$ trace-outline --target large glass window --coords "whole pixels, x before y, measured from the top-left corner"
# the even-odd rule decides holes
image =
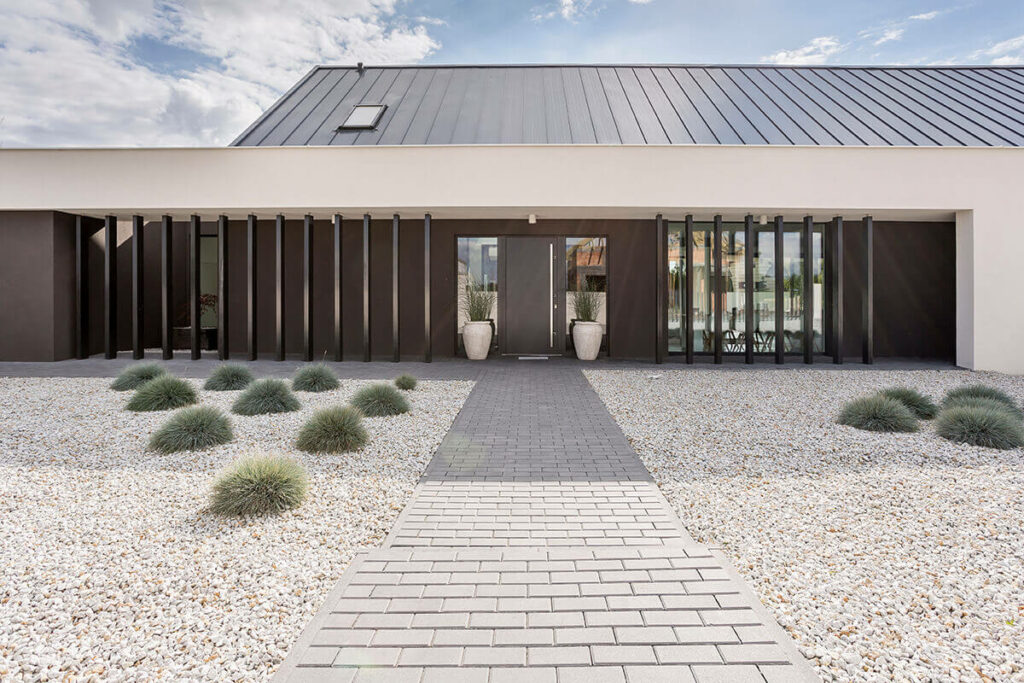
[[[607,334],[607,239],[603,237],[567,237],[565,241],[566,247],[566,303],[565,307],[566,321],[566,334],[569,335],[571,322],[576,317],[570,292],[582,290],[584,286],[597,293],[601,303],[597,319]]]
[[[824,224],[814,224],[812,235],[812,250],[813,286],[812,290],[813,318],[813,349],[815,353],[825,353],[824,317],[826,289],[825,289]]]
[[[498,241],[496,237],[458,237],[457,242],[457,329],[460,335],[468,319],[466,313],[466,288],[472,284],[496,293],[494,308],[491,312],[491,317],[496,326],[498,319],[497,311],[500,305],[500,292],[498,292]]]
[[[667,258],[668,262],[667,332],[668,348],[669,353],[681,353],[686,351],[685,316],[685,247],[684,243],[685,227],[684,223],[669,223],[667,236],[668,240]]]
[[[723,313],[722,336],[723,353],[741,353],[745,352],[746,334],[746,303],[745,290],[747,277],[745,271],[745,255],[746,249],[744,228],[742,224],[725,224],[723,228],[721,249],[722,257],[721,287],[722,295],[720,299]]]
[[[775,295],[776,289],[775,266],[775,236],[773,226],[765,226],[757,225],[754,232],[755,250],[753,256],[754,263],[753,274],[754,300],[754,353],[775,353],[775,328],[776,314]]]
[[[786,223],[784,227],[783,244],[783,260],[784,352],[789,353],[803,353],[804,316],[804,277],[803,273],[804,261],[802,234],[802,223]]]
[[[693,239],[692,253],[693,257],[693,299],[691,303],[693,310],[693,337],[694,353],[710,353],[714,351],[714,290],[713,225],[709,223],[695,223],[692,231]]]

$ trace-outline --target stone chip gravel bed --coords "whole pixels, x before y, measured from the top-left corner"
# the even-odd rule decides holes
[[[231,415],[236,440],[208,451],[161,456],[144,450],[150,434],[171,412],[131,413],[121,409],[132,393],[108,390],[110,379],[4,379],[0,379],[0,550],[0,680],[265,680],[271,675],[359,548],[379,545],[410,496],[421,473],[474,384],[466,381],[422,381],[410,395],[412,414],[365,420],[371,442],[361,453],[315,456],[298,452],[293,445],[299,427],[316,408],[343,403],[367,381],[343,380],[339,390],[317,394],[298,393],[303,409],[294,413],[249,417]],[[233,458],[255,451],[284,453],[302,461],[310,476],[310,495],[301,507],[273,519],[229,520],[203,513],[214,474]],[[200,403],[228,409],[240,392],[200,392]]]
[[[1024,402],[1024,377],[956,371],[837,371],[818,369],[657,369],[638,371],[591,370],[585,373],[696,540],[722,547],[826,681],[1024,681],[1024,450],[1000,451],[952,443],[938,437],[928,421],[915,434],[876,434],[834,424],[842,402],[889,385],[911,385],[938,400],[951,387],[978,380],[1000,388]]]

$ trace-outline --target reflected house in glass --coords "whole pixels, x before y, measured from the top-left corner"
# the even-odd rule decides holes
[[[193,357],[362,360],[442,359],[462,356],[467,286],[494,292],[492,356],[572,357],[573,293],[586,287],[597,294],[603,357],[673,363],[870,363],[878,356],[954,361],[967,367],[1024,371],[1019,355],[989,340],[996,320],[1000,340],[1024,336],[1024,314],[1015,295],[1024,288],[1024,270],[1013,265],[1024,250],[1024,232],[1011,229],[1017,183],[1024,170],[1024,67],[858,67],[629,65],[509,65],[323,66],[312,69],[224,149],[0,150],[0,279],[6,286],[0,308],[0,360],[50,360],[97,355],[170,356],[183,344]],[[216,331],[215,345],[190,330]],[[176,346],[174,328],[189,332]]]

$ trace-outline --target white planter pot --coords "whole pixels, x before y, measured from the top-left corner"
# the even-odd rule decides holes
[[[591,361],[596,359],[599,352],[603,334],[602,325],[596,322],[591,322],[577,321],[573,327],[573,341],[577,357],[581,360]]]
[[[472,321],[466,323],[463,330],[463,342],[468,358],[472,360],[481,360],[487,358],[491,343],[492,331],[490,322],[486,321]]]

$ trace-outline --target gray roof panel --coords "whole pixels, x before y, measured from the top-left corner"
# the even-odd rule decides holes
[[[314,68],[231,144],[240,146],[483,144],[709,144],[867,146],[1024,146],[1024,67],[865,67],[665,65],[581,65],[427,66],[340,67],[328,66]],[[357,104],[387,104],[387,108],[374,130],[339,130],[340,125]]]

